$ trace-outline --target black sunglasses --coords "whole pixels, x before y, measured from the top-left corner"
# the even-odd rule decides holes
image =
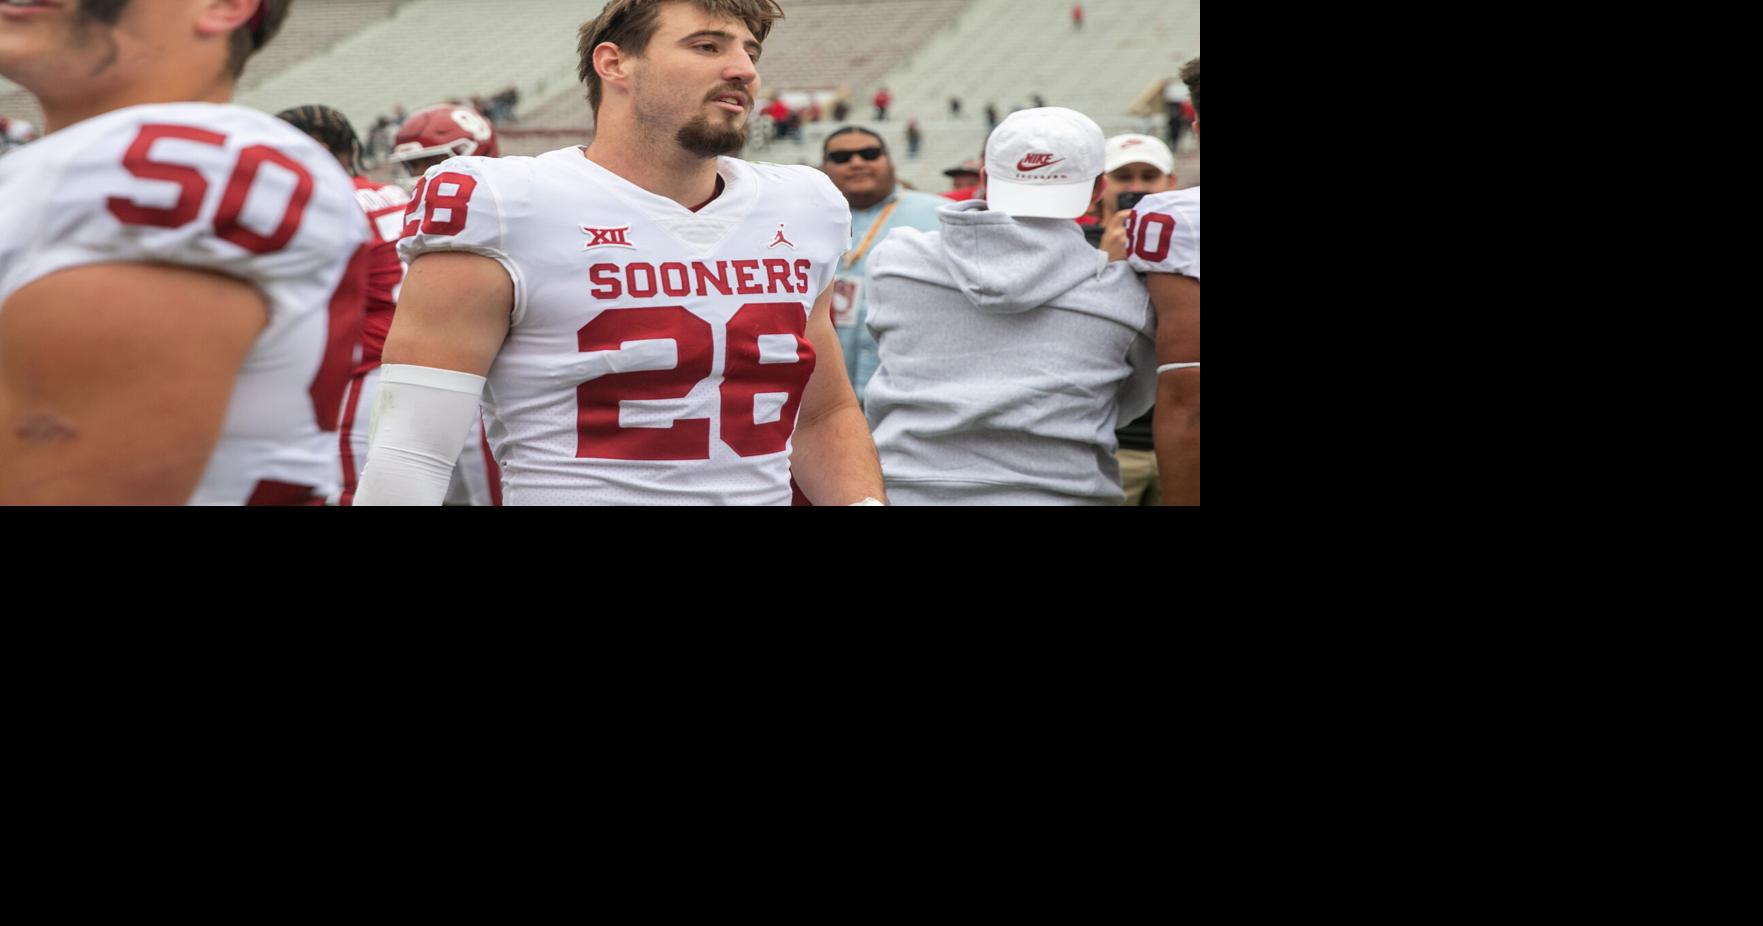
[[[833,164],[844,164],[851,160],[853,156],[861,156],[864,160],[871,161],[879,160],[884,155],[883,148],[876,146],[872,146],[864,149],[829,152],[826,158]]]

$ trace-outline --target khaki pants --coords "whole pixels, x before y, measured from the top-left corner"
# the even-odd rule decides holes
[[[1161,502],[1156,461],[1153,450],[1118,450],[1117,457],[1125,499],[1123,504],[1127,506],[1158,506]]]

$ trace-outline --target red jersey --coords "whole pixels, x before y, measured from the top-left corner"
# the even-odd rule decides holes
[[[356,199],[366,213],[374,232],[369,242],[369,259],[366,293],[366,312],[362,330],[362,352],[354,373],[359,374],[378,368],[405,269],[397,254],[397,243],[403,227],[403,218],[410,196],[396,184],[382,184],[360,177],[355,177]]]

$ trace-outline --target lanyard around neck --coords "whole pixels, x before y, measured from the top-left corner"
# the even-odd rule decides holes
[[[863,258],[881,228],[899,203],[900,199],[896,198],[879,214],[869,228],[863,240],[859,246],[847,255],[845,266],[847,271]]]

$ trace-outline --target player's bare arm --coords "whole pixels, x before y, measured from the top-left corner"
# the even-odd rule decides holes
[[[267,324],[268,311],[260,292],[243,281],[202,271],[147,264],[90,265],[51,274],[16,291],[0,311],[0,504],[185,504],[193,494],[222,430],[234,383],[254,340]]]
[[[1158,379],[1158,391],[1153,422],[1153,437],[1164,505],[1200,505],[1200,349],[1200,282],[1196,279],[1172,273],[1151,273],[1145,277],[1157,315],[1157,355],[1159,364],[1196,364],[1163,372]]]
[[[816,356],[816,366],[806,387],[793,442],[791,470],[802,490],[815,505],[848,505],[869,498],[885,501],[883,480],[878,456],[867,423],[848,380],[838,336],[831,320],[831,286],[818,296],[805,330]]]
[[[443,502],[459,446],[477,416],[483,383],[508,331],[515,290],[506,270],[493,259],[463,252],[438,252],[419,256],[411,265],[384,349],[380,395],[370,438],[369,459],[355,501],[356,506],[397,505],[438,505]]]
[[[486,376],[508,332],[514,297],[513,285],[507,271],[493,259],[465,252],[437,252],[420,255],[410,266],[387,339],[383,357],[385,363],[432,367]]]

